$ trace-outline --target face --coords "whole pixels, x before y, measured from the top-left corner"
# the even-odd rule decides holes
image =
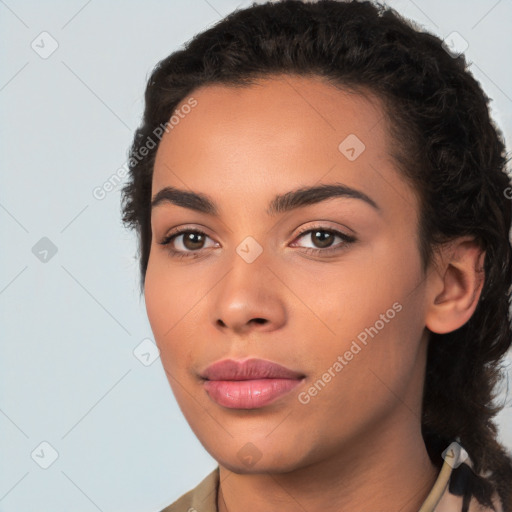
[[[219,85],[203,87],[191,94],[197,103],[162,137],[154,167],[152,198],[167,187],[201,195],[214,204],[199,211],[199,200],[185,202],[178,194],[162,194],[151,213],[152,242],[145,283],[145,297],[148,316],[168,379],[182,412],[201,443],[220,464],[237,472],[288,471],[319,462],[403,421],[410,421],[412,409],[419,408],[425,361],[425,282],[418,247],[418,204],[414,192],[402,178],[390,156],[392,144],[381,105],[369,96],[339,90],[317,78],[284,76],[264,79],[256,85],[238,89]],[[253,399],[240,383],[208,387],[201,375],[214,362],[227,359],[242,361],[255,358],[273,362],[294,371],[297,379],[274,379],[271,387],[252,381]],[[291,198],[295,190],[323,187],[320,191]],[[272,202],[284,194],[290,201]],[[325,186],[338,185],[336,194]],[[237,401],[236,393],[247,394]]]

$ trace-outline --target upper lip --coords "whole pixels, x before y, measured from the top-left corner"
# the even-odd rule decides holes
[[[253,358],[243,361],[238,361],[231,359],[227,359],[215,362],[209,366],[202,372],[201,377],[207,380],[236,380],[269,379],[273,378],[294,379],[302,379],[304,375],[271,361]]]

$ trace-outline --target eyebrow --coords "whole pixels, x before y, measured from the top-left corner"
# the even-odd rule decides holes
[[[274,197],[270,202],[266,213],[272,216],[317,203],[336,197],[354,198],[364,201],[380,213],[380,207],[369,196],[358,190],[339,183],[334,183],[310,187],[303,187]],[[178,189],[174,187],[167,186],[155,194],[151,202],[151,209],[163,204],[169,203],[213,216],[219,216],[219,211],[216,204],[212,198],[205,194]]]

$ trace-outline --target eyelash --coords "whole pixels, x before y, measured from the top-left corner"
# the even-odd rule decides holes
[[[310,227],[300,231],[296,238],[300,238],[304,235],[318,231],[332,234],[341,238],[344,241],[336,246],[322,249],[310,248],[301,248],[308,254],[313,254],[317,255],[321,253],[324,255],[343,250],[346,246],[355,242],[356,238],[333,229],[320,226],[316,226],[314,227]],[[159,244],[165,246],[169,246],[168,251],[172,257],[181,258],[191,257],[195,258],[199,257],[198,253],[201,249],[194,251],[180,251],[173,249],[170,245],[173,240],[184,233],[194,233],[208,237],[205,232],[192,228],[185,228],[177,228],[176,231],[164,238]]]

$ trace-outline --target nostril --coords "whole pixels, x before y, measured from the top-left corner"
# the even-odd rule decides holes
[[[257,323],[262,324],[266,322],[266,320],[262,318],[256,318],[252,320]]]

